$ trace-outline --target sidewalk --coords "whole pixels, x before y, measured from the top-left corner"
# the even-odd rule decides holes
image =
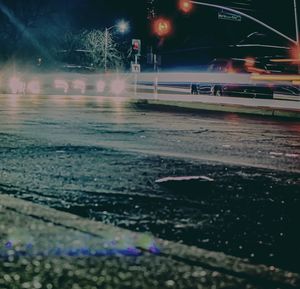
[[[149,235],[133,232],[86,219],[4,195],[0,195],[0,236],[1,240],[0,255],[0,289],[23,288],[35,289],[44,288],[48,289],[117,288],[215,288],[249,288],[264,288],[268,289],[283,288],[300,288],[300,275],[271,267],[251,264],[244,260],[223,254],[154,238]]]
[[[260,115],[300,119],[300,101],[296,101],[268,99],[256,99],[232,97],[216,96],[198,95],[176,94],[159,94],[156,96],[152,93],[138,93],[137,98],[133,101],[138,104],[166,106],[181,109],[201,110],[212,111],[230,112],[237,113]]]

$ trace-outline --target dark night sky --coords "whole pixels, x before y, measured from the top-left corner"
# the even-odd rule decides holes
[[[190,62],[194,62],[195,58],[205,62],[205,58],[213,57],[210,53],[221,55],[224,51],[228,54],[237,52],[226,51],[224,45],[236,44],[244,39],[251,33],[256,31],[266,35],[258,38],[250,39],[250,43],[258,42],[264,44],[287,45],[285,40],[257,24],[249,20],[243,18],[241,23],[226,21],[221,21],[217,19],[218,10],[211,8],[200,6],[195,7],[194,11],[189,15],[183,15],[177,10],[177,0],[156,0],[154,3],[157,15],[162,15],[171,18],[173,22],[173,33],[170,37],[166,38],[163,44],[160,48],[161,52],[169,57],[171,62],[175,59],[182,63],[186,59],[190,58]],[[107,1],[93,0],[69,0],[73,6],[75,18],[75,23],[79,26],[100,27],[104,25],[111,25],[119,16],[129,20],[132,26],[131,37],[137,37],[143,40],[145,50],[146,44],[157,43],[157,40],[151,34],[148,22],[146,18],[147,9],[147,0],[111,0]],[[207,2],[226,5],[240,9],[244,12],[255,16],[293,38],[295,37],[293,10],[293,0],[287,0],[283,1],[265,0],[208,0]],[[279,51],[270,51],[261,51],[261,53],[266,53],[275,54]],[[186,51],[182,60],[182,51]],[[250,54],[248,51],[240,53]],[[201,47],[209,47],[209,49],[205,49]],[[211,47],[218,47],[212,50]]]
[[[264,28],[254,24],[249,20],[243,19],[242,23],[231,23],[228,21],[217,21],[217,9],[198,6],[190,16],[185,17],[178,12],[176,8],[177,0],[155,0],[156,11],[158,15],[162,14],[171,17],[174,23],[174,33],[173,38],[178,39],[178,42],[186,41],[181,37],[193,37],[198,38],[203,37],[208,39],[215,38],[221,35],[234,39],[240,35],[245,34],[249,31],[256,31],[267,32]],[[146,12],[147,0],[107,0],[103,1],[99,0],[62,0],[58,3],[65,3],[66,7],[69,7],[69,14],[74,24],[80,27],[97,27],[110,26],[119,17],[131,20],[133,32],[139,34],[138,36],[147,38],[149,35],[149,31],[145,30],[147,26]],[[241,9],[245,7],[250,11],[244,10],[244,11],[259,18],[285,33],[294,37],[293,14],[292,0],[279,1],[275,0],[208,0],[205,2],[229,5]],[[234,3],[250,4],[246,5],[236,4]]]
[[[241,23],[235,22],[218,20],[218,10],[198,5],[190,15],[184,15],[177,10],[177,0],[154,0],[156,14],[170,17],[173,22],[173,34],[164,40],[163,45],[159,47],[161,53],[170,56],[171,61],[177,58],[181,61],[182,51],[194,50],[185,53],[186,58],[192,60],[197,59],[201,62],[206,58],[211,57],[210,53],[220,54],[224,52],[229,53],[224,47],[242,41],[249,34],[256,31],[266,35],[257,39],[250,39],[255,42],[283,45],[288,43],[284,40],[256,24],[243,18]],[[152,44],[156,45],[158,40],[151,34],[147,17],[147,0],[52,0],[0,0],[4,4],[14,11],[16,2],[31,3],[50,5],[56,16],[56,23],[64,23],[65,26],[61,28],[61,34],[64,29],[74,30],[100,28],[113,25],[120,17],[131,22],[131,33],[126,37],[135,38],[141,38],[143,42],[143,49]],[[295,37],[293,9],[293,0],[206,0],[206,2],[229,5],[255,16],[293,38]],[[47,26],[39,26],[41,31],[50,31],[51,19],[45,21]],[[4,23],[8,20],[3,14],[0,18],[2,29],[6,29]],[[206,50],[202,47],[211,47]]]

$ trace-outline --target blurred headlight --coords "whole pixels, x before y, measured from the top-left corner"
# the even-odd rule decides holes
[[[105,81],[101,80],[100,79],[97,83],[97,92],[101,93],[104,92],[106,85]]]
[[[82,94],[84,94],[86,89],[86,85],[85,81],[81,80],[77,79],[79,80],[74,80],[72,84],[73,88],[73,89],[80,90]]]
[[[54,87],[57,89],[63,89],[65,94],[66,92],[67,94],[69,87],[68,82],[62,79],[56,79],[54,82]]]
[[[30,81],[27,85],[27,91],[32,94],[39,94],[41,91],[41,86],[39,81],[37,80],[34,80]]]
[[[25,83],[20,80],[20,79],[16,77],[12,77],[9,81],[9,87],[12,94],[14,94],[23,93],[25,89]]]
[[[116,79],[111,82],[111,86],[110,89],[113,94],[118,95],[119,95],[125,91],[126,87],[126,83],[124,79]]]

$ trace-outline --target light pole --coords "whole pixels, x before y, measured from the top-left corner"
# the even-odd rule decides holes
[[[172,30],[172,24],[170,20],[166,18],[161,17],[156,19],[152,22],[152,27],[154,34],[161,38],[161,41],[170,34],[171,34]],[[158,65],[158,58],[157,51],[153,56],[154,72],[156,72],[156,75],[154,81],[154,94],[155,98],[157,97],[158,93],[158,76],[159,72]]]
[[[108,47],[108,43],[109,31],[113,29],[113,28],[117,28],[119,32],[123,34],[127,32],[129,28],[129,23],[122,20],[116,24],[110,27],[106,28],[105,29],[105,33],[104,37],[105,41],[104,45],[104,71],[107,72],[107,65]]]
[[[171,34],[172,32],[172,24],[171,20],[168,19],[163,17],[156,18],[158,19],[153,20],[152,27],[153,33],[161,39],[160,41],[161,41]],[[153,56],[154,71],[157,71],[158,69],[158,56],[156,51],[153,55],[152,48],[151,49],[151,53]],[[160,46],[161,42],[160,43],[158,46]]]
[[[297,8],[296,0],[294,0],[294,8],[295,20],[295,24],[296,38],[298,48],[300,46],[299,35],[298,17]]]

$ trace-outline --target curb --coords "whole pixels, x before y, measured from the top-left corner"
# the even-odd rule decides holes
[[[4,236],[8,233],[4,224],[9,224],[9,230],[18,231],[19,240],[23,241],[20,232],[26,232],[26,224],[33,227],[41,232],[42,240],[33,240],[34,232],[31,232],[30,237],[32,240],[31,248],[35,246],[41,248],[45,248],[55,242],[58,237],[61,243],[73,241],[74,236],[87,235],[92,236],[86,239],[93,244],[103,244],[108,245],[107,238],[113,240],[113,247],[117,243],[121,245],[131,244],[138,250],[133,252],[141,251],[136,256],[130,257],[135,259],[148,260],[142,269],[156,272],[162,265],[173,268],[171,273],[180,272],[190,272],[192,269],[194,276],[187,278],[186,282],[200,282],[205,279],[204,276],[211,282],[215,282],[213,276],[223,276],[224,280],[231,280],[234,284],[233,288],[246,288],[243,283],[249,284],[248,288],[284,288],[291,289],[300,287],[300,274],[286,271],[270,266],[253,264],[243,259],[227,255],[220,252],[216,252],[155,238],[143,233],[138,233],[86,219],[67,213],[59,211],[9,196],[0,194],[0,217],[2,228],[0,225],[0,235]],[[127,266],[132,262],[125,258],[120,260],[124,265],[116,265],[121,267],[126,271]],[[71,261],[64,258],[62,262],[76,262],[78,256],[74,256]],[[101,263],[105,257],[101,256],[92,256]],[[157,247],[156,251],[150,250],[151,246]],[[26,253],[23,249],[22,256],[26,257]],[[43,244],[49,238],[48,245]],[[78,257],[84,263],[83,256]],[[109,252],[115,252],[111,248]],[[17,245],[21,248],[22,244]],[[187,288],[179,286],[178,288]]]
[[[265,106],[257,107],[247,106],[235,104],[217,104],[198,102],[181,101],[161,100],[144,99],[140,99],[133,102],[137,105],[148,106],[158,106],[167,108],[182,109],[194,111],[212,111],[225,112],[245,114],[260,115],[264,116],[279,117],[295,119],[300,119],[300,110],[294,109],[296,110],[274,108],[270,107],[263,107]]]

